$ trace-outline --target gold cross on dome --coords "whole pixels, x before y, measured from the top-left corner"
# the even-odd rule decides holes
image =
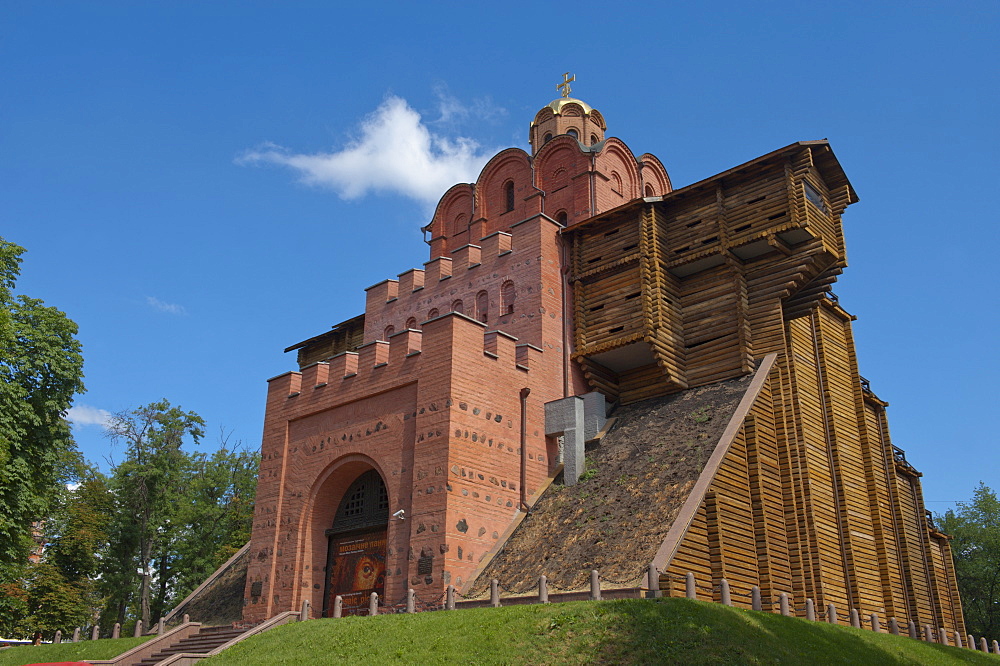
[[[575,75],[571,76],[568,71],[563,75],[564,81],[556,86],[558,90],[560,90],[563,98],[568,98],[571,91],[570,83],[575,81]]]

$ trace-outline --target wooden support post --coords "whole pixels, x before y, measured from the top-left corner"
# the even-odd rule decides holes
[[[341,595],[336,595],[334,601],[333,618],[341,618],[342,616],[343,599]]]
[[[111,639],[118,639],[120,636],[121,624],[116,622],[113,627]]]
[[[919,633],[915,622],[911,620],[908,623],[909,637],[913,639],[919,639]]]
[[[731,592],[729,584],[727,579],[723,578],[720,582],[720,589],[721,603],[727,606],[732,606]]]
[[[851,625],[852,627],[860,629],[861,627],[860,617],[857,609],[852,608],[850,611]]]
[[[547,579],[545,575],[539,576],[538,589],[538,599],[539,603],[548,603],[548,596]]]
[[[806,619],[810,621],[815,621],[815,612],[814,603],[811,598],[806,598]]]
[[[378,613],[378,595],[375,591],[370,594],[369,605],[369,616],[376,616]]]
[[[787,593],[783,592],[779,594],[779,603],[780,611],[781,615],[786,616],[790,616],[791,614],[790,610],[789,597]]]
[[[599,574],[596,570],[592,570],[590,576],[590,599],[593,601],[601,601],[601,591]]]
[[[455,610],[455,589],[453,585],[448,585],[446,593],[446,610]]]
[[[133,633],[133,637],[139,637],[142,635],[143,625],[142,620],[138,619],[136,622]]]
[[[499,594],[499,585],[497,579],[491,579],[490,588],[490,603],[491,607],[499,607],[501,606]]]
[[[889,621],[889,629],[890,633],[899,637],[900,633],[898,623],[895,617],[891,617]]]
[[[752,604],[752,610],[761,611],[762,609],[761,592],[759,586],[752,586],[751,590]]]
[[[829,603],[827,607],[827,619],[828,623],[833,624],[838,624],[838,620],[836,608],[833,603]]]
[[[693,572],[687,572],[685,578],[686,597],[689,599],[697,599],[697,595],[695,578]]]
[[[407,592],[406,609],[406,613],[410,614],[415,613],[415,592],[412,588],[408,588]]]
[[[654,564],[651,563],[648,568],[647,575],[647,585],[648,591],[647,596],[651,598],[660,598],[662,595],[659,579],[659,574]]]
[[[877,613],[872,613],[870,616],[870,620],[871,630],[877,633],[881,632],[881,627],[879,617]]]
[[[305,621],[310,619],[310,602],[308,599],[304,599],[301,604],[299,616],[299,621]]]

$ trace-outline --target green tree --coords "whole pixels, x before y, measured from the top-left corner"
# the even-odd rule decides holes
[[[223,440],[223,446],[211,455],[193,454],[190,467],[191,473],[185,488],[183,508],[179,517],[182,528],[177,544],[175,601],[183,598],[227,560],[249,540],[253,514],[259,455],[238,446],[231,450]]]
[[[0,237],[0,581],[9,582],[17,576],[31,546],[30,523],[46,516],[75,448],[68,425],[64,418],[75,394],[83,392],[81,344],[76,339],[77,327],[64,313],[36,299],[13,295],[24,249]]]
[[[114,415],[107,426],[107,433],[113,442],[124,445],[124,459],[115,468],[112,481],[117,502],[116,520],[119,524],[112,528],[112,532],[134,548],[131,553],[139,573],[139,615],[145,626],[149,626],[152,615],[161,615],[164,610],[162,606],[173,574],[169,545],[177,530],[180,500],[183,496],[184,480],[191,460],[180,448],[187,437],[197,444],[203,435],[204,420],[194,412],[186,412],[164,400]],[[158,607],[151,608],[153,578],[155,573],[162,593],[157,594]],[[118,567],[126,584],[129,567]]]
[[[974,635],[991,637],[1000,636],[1000,501],[994,491],[981,482],[973,493],[973,501],[958,503],[956,510],[949,510],[935,518],[940,529],[953,537],[951,544],[967,630]]]

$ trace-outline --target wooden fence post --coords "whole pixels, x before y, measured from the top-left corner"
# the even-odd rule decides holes
[[[723,578],[720,582],[720,591],[721,603],[727,606],[732,606],[731,592],[729,584],[727,579]]]
[[[548,603],[548,596],[547,579],[545,575],[539,576],[538,589],[538,599],[539,603]]]
[[[342,616],[343,599],[341,595],[336,595],[334,601],[333,618],[341,618]]]
[[[752,604],[752,610],[758,611],[762,611],[762,607],[761,592],[759,586],[752,586],[751,590]]]
[[[686,597],[689,599],[697,599],[697,595],[695,578],[693,572],[687,572],[685,578]]]
[[[592,570],[590,577],[590,599],[593,601],[601,601],[601,591],[599,574],[596,570]]]

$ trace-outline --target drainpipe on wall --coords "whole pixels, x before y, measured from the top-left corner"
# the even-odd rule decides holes
[[[563,397],[570,397],[570,374],[571,370],[570,357],[571,321],[572,315],[568,301],[570,294],[569,274],[570,270],[570,262],[569,241],[560,234],[562,267],[560,271],[562,278],[562,323],[563,351],[562,357],[563,367]]]
[[[526,404],[527,398],[531,391],[528,387],[520,389],[520,409],[521,413],[520,426],[520,509],[525,512],[528,510],[526,488],[526,464],[527,458],[526,443],[527,423]]]

